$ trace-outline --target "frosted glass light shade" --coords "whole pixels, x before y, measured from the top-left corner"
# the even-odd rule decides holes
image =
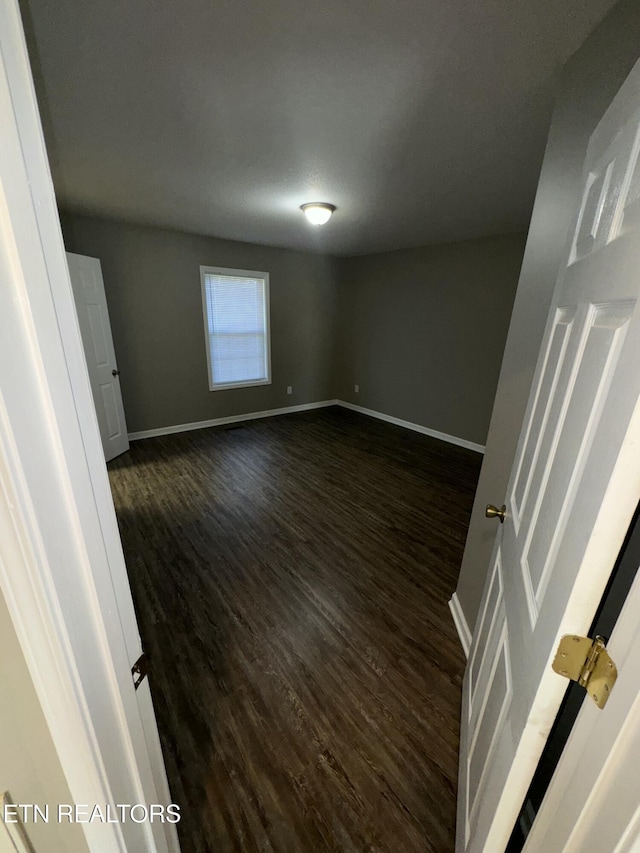
[[[314,225],[321,225],[327,222],[336,208],[335,206],[327,203],[308,203],[301,205],[301,209],[309,222]]]

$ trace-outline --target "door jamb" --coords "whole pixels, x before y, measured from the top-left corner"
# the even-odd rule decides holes
[[[136,802],[148,803],[153,787],[148,768],[138,763],[133,738],[138,746],[144,739],[128,664],[139,656],[140,648],[125,648],[118,604],[128,597],[118,598],[110,568],[123,558],[82,350],[52,182],[17,0],[0,0],[0,108],[6,128],[0,171],[0,271],[3,266],[9,286],[5,295],[18,319],[11,331],[17,345],[25,394],[38,405],[30,412],[34,433],[43,438],[32,454],[47,459],[42,484],[33,492],[33,459],[29,460],[20,426],[25,416],[8,400],[17,393],[10,377],[0,396],[0,584],[74,802],[104,805],[114,802],[114,785],[129,792]],[[148,853],[168,850],[163,829],[148,824],[127,828],[118,823],[87,823],[82,826],[90,849],[127,852],[126,838],[134,831]],[[55,521],[60,521],[58,548],[51,533]]]

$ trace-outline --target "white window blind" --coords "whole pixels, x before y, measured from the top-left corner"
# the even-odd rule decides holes
[[[203,307],[205,315],[205,329],[209,367],[210,389],[215,390],[222,387],[236,387],[240,385],[265,384],[269,382],[268,299],[268,274],[206,268],[202,268]]]

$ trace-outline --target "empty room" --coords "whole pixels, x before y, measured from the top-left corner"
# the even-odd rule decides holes
[[[639,651],[640,475],[640,5],[628,0],[433,2],[293,2],[0,0],[2,251],[0,255],[0,718],[0,852],[221,853],[225,851],[384,853],[631,851],[639,843],[640,675],[632,654]]]

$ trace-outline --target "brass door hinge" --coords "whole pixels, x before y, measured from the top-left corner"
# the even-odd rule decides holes
[[[572,635],[565,635],[561,640],[552,667],[555,672],[576,682],[583,686],[599,708],[604,708],[617,678],[617,668],[607,652],[603,638],[597,635],[594,641],[587,637]]]
[[[140,685],[147,675],[148,671],[148,662],[146,654],[144,652],[135,663],[133,666],[131,671],[135,690],[137,690]]]

